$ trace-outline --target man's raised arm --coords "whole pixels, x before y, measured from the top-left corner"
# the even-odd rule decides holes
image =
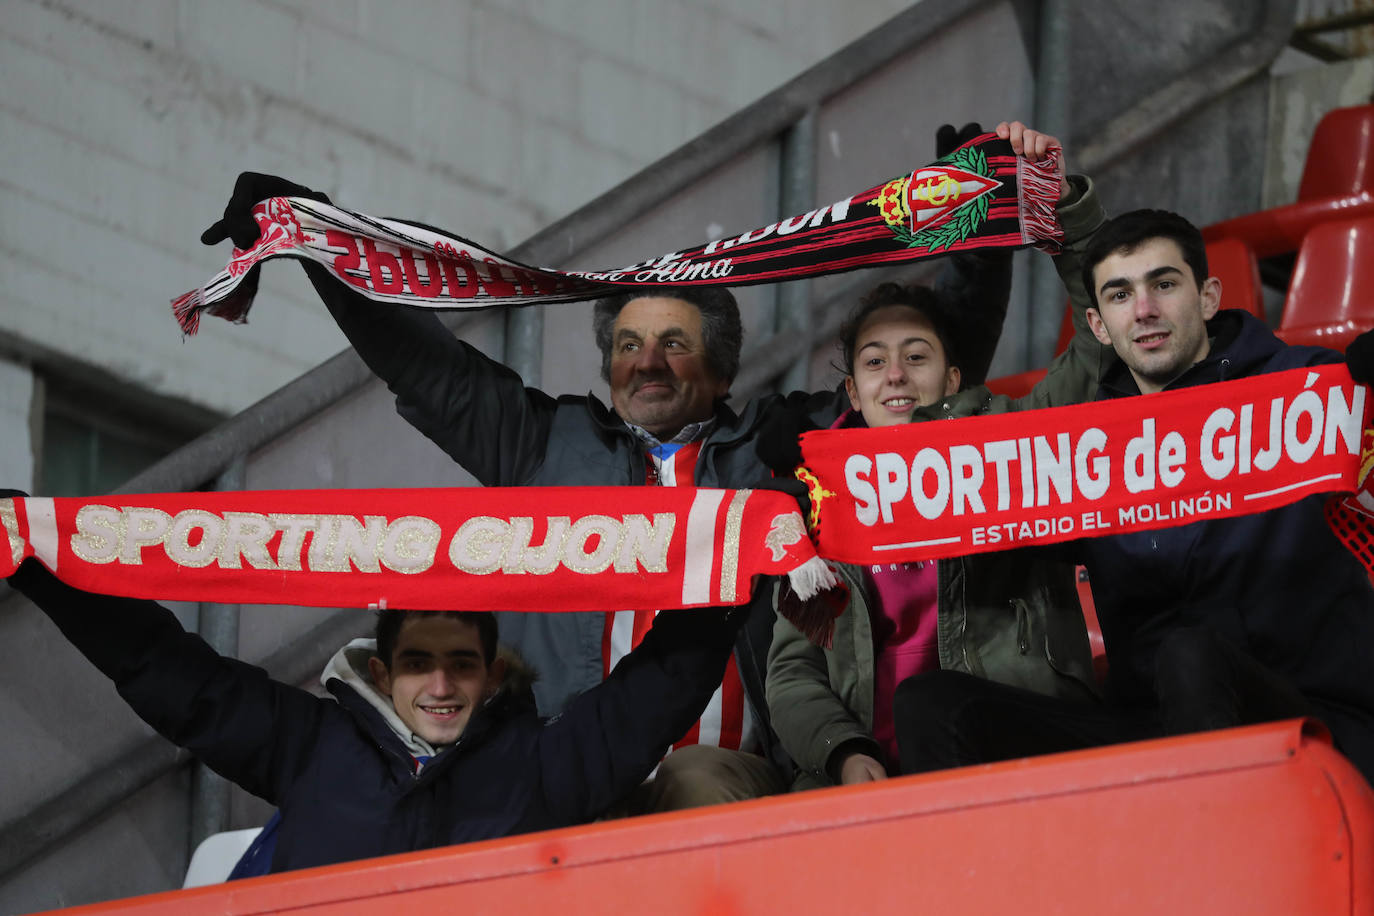
[[[136,714],[169,741],[184,748],[226,778],[274,804],[309,762],[308,746],[325,702],[302,690],[272,681],[262,669],[217,654],[198,636],[186,632],[168,609],[152,601],[87,593],[64,583],[31,557],[6,581],[48,616],[73,646],[107,677]]]
[[[550,429],[555,401],[541,391],[525,387],[518,374],[455,337],[431,311],[375,302],[332,276],[322,264],[302,263],[309,279],[337,324],[372,372],[386,383],[396,398],[398,412],[485,485],[522,485],[541,462]],[[328,202],[327,196],[279,177],[248,172],[240,175],[222,218],[200,237],[206,245],[229,239],[239,248],[251,247],[259,233],[251,208],[261,200],[277,196],[302,197]]]

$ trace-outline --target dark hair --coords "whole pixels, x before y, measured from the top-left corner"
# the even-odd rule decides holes
[[[677,299],[695,306],[701,314],[703,344],[707,364],[718,377],[730,383],[738,373],[742,343],[742,326],[738,306],[734,296],[726,287],[697,287],[658,287],[637,289],[598,300],[594,308],[594,332],[597,345],[602,355],[602,378],[609,383],[613,340],[612,335],[614,323],[620,312],[629,302],[639,298],[656,297]]]
[[[1181,216],[1171,211],[1152,209],[1141,209],[1122,214],[1104,223],[1094,234],[1086,248],[1082,270],[1084,284],[1090,300],[1095,306],[1097,302],[1094,275],[1096,266],[1117,252],[1131,253],[1150,240],[1160,238],[1170,240],[1177,244],[1199,290],[1209,275],[1205,244],[1198,228]]]
[[[415,611],[397,608],[386,608],[377,612],[375,636],[377,645],[376,653],[389,672],[400,630],[406,619],[415,616],[451,615],[457,619],[474,625],[478,630],[485,663],[489,666],[495,661],[498,638],[498,623],[492,612],[445,611]]]
[[[959,365],[958,354],[953,344],[952,322],[939,296],[929,287],[915,284],[907,285],[885,281],[864,296],[840,328],[839,337],[842,365],[838,367],[844,374],[853,376],[853,362],[858,335],[867,317],[879,309],[891,306],[903,306],[915,311],[930,324],[944,351],[947,366],[955,367]]]

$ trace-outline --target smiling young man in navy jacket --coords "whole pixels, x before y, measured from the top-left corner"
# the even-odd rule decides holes
[[[269,871],[275,872],[572,825],[594,819],[646,779],[667,748],[689,729],[720,682],[743,612],[717,608],[663,612],[643,640],[602,682],[572,701],[561,717],[539,719],[529,689],[512,684],[507,661],[497,656],[497,625],[492,613],[382,611],[375,646],[357,640],[332,660],[325,678],[332,700],[270,679],[263,670],[214,652],[200,637],[185,632],[171,612],[154,602],[91,594],[68,586],[30,558],[7,581],[41,608],[75,647],[113,681],[121,696],[143,720],[231,781],[279,807],[280,821]]]
[[[1374,780],[1374,681],[1368,673],[1374,660],[1374,589],[1363,566],[1337,539],[1324,519],[1322,494],[1267,512],[1084,540],[1076,545],[1091,577],[1109,663],[1106,709],[1083,712],[1045,698],[942,671],[906,681],[896,697],[909,731],[900,737],[904,769],[915,771],[1301,716],[1317,717],[1329,727],[1337,745],[1367,777]],[[1221,309],[1221,281],[1209,275],[1201,232],[1184,218],[1163,210],[1138,210],[1109,220],[1094,236],[1084,255],[1083,281],[1096,303],[1087,313],[1094,335],[1115,354],[1102,371],[1098,400],[1131,397],[1341,361],[1341,354],[1325,348],[1287,345],[1246,311]],[[1374,338],[1367,334],[1353,342],[1346,357],[1356,381],[1374,381]]]

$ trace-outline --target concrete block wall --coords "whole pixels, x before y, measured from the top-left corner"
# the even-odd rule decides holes
[[[33,484],[34,456],[30,425],[30,416],[34,398],[34,382],[31,370],[26,366],[0,360],[0,425],[6,432],[0,439],[0,487],[29,490]]]
[[[248,405],[345,346],[297,271],[281,264],[267,271],[259,307],[245,329],[209,322],[197,340],[183,343],[166,303],[221,268],[228,251],[204,249],[196,237],[220,212],[239,170],[252,169],[290,176],[360,210],[414,217],[499,246],[513,245],[907,6],[906,0],[854,0],[841,6],[822,0],[346,0],[321,4],[304,0],[9,0],[0,11],[0,348],[20,357],[61,354],[112,373],[137,390],[184,400],[228,415]]]

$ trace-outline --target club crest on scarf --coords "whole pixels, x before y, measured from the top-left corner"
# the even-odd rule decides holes
[[[819,519],[822,503],[826,498],[838,496],[836,492],[826,489],[819,480],[808,468],[801,466],[794,470],[794,476],[807,486],[810,505],[807,517],[807,523],[810,531],[815,532],[819,526]]]
[[[771,551],[771,557],[774,562],[780,561],[788,555],[788,546],[800,543],[808,535],[799,513],[788,513],[775,516],[765,537],[765,546]]]
[[[1324,515],[1335,535],[1348,550],[1361,561],[1367,570],[1374,576],[1374,475],[1369,474],[1374,467],[1374,429],[1363,430],[1358,483],[1355,493],[1332,496],[1324,504]]]
[[[945,164],[936,164],[918,169],[909,175],[887,182],[871,202],[899,240],[911,248],[924,248],[933,252],[963,241],[975,233],[987,219],[991,193],[1003,185],[995,179],[982,149],[966,146],[954,152]]]
[[[1359,483],[1363,488],[1367,483],[1370,471],[1374,468],[1374,429],[1365,429],[1363,432],[1361,457],[1360,462]]]

